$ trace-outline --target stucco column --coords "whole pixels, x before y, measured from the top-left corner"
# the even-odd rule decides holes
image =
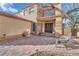
[[[43,22],[42,25],[42,31],[44,34],[45,30],[45,22]]]
[[[63,18],[60,17],[56,18],[55,26],[55,30],[57,33],[62,34],[62,19]]]
[[[38,24],[36,22],[36,34],[39,34],[38,28]]]
[[[52,23],[53,27],[52,33],[55,34],[55,21],[52,21],[53,25]]]
[[[62,34],[62,21],[61,12],[59,10],[55,10],[55,14],[56,16],[60,16],[61,17],[56,17],[55,26],[55,31],[60,34]],[[61,9],[61,4],[59,4],[54,7],[56,7],[60,9]]]
[[[36,26],[36,31],[38,35],[41,31],[41,23],[37,23]]]

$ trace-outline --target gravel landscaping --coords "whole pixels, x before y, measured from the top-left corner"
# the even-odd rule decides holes
[[[23,38],[22,37],[17,39],[12,39],[1,41],[0,42],[1,47],[2,45],[6,46],[5,45],[9,46],[10,45],[47,45],[54,44],[56,40],[56,38],[50,37],[40,36],[36,36],[32,35],[31,37]]]
[[[41,51],[45,51],[43,52],[45,53],[42,52],[41,56],[42,55],[43,56],[45,54],[46,55],[50,56],[48,55],[52,56],[55,55],[59,55],[61,52],[65,54],[65,53],[69,53],[65,55],[79,55],[79,45],[78,45],[75,47],[71,48],[67,50],[66,49],[64,46],[65,45],[59,45],[58,49],[55,45],[56,39],[58,38],[52,37],[38,36],[31,35],[33,36],[25,38],[12,39],[0,41],[0,56],[25,56],[36,55],[37,51],[39,52]],[[56,54],[57,53],[59,54]]]

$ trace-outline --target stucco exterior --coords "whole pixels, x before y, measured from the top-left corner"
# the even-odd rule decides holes
[[[26,8],[25,8],[16,14],[19,16],[27,19],[32,21],[36,23],[37,21],[37,6],[38,5],[34,4],[30,6],[29,6]],[[29,13],[29,9],[30,9],[33,8],[34,12],[33,11],[30,15]],[[23,13],[24,11],[25,15],[20,14]]]
[[[0,37],[4,35],[2,34],[6,34],[6,36],[18,35],[23,33],[25,31],[29,32],[30,34],[31,32],[31,22],[29,21],[24,21],[23,19],[19,19],[11,17],[3,16],[5,15],[0,15]]]
[[[45,25],[47,23],[52,23],[53,25],[52,26],[53,28],[52,31],[53,34],[54,30],[60,34],[62,34],[62,19],[60,11],[56,10],[53,10],[51,7],[45,8],[42,7],[40,3],[38,4],[33,4],[23,9],[21,10],[23,11],[18,12],[17,15],[25,18],[31,20],[35,23],[36,23],[36,29],[35,33],[45,33],[45,28],[46,30]],[[48,10],[52,10],[52,13],[54,11],[55,15],[50,16],[46,16],[45,18],[44,13],[45,12],[50,11]],[[30,10],[29,10],[32,6],[34,10],[35,11],[31,13],[33,14],[28,14],[30,12],[28,11],[32,11]],[[55,7],[60,8],[61,8],[61,5],[60,4],[56,4]],[[25,13],[22,15],[21,14],[21,13]],[[27,15],[23,15],[26,14],[27,11],[27,14]],[[33,31],[32,30],[32,32],[33,32]]]
[[[61,17],[56,17],[55,24],[55,31],[61,34],[63,34],[62,31],[62,17],[60,16]],[[61,12],[57,10],[55,10],[55,15],[58,16],[56,15],[61,15]],[[57,4],[57,5],[54,6],[58,8],[61,9],[61,4]]]

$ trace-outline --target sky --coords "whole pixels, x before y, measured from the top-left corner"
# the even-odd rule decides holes
[[[32,4],[30,3],[0,3],[0,11],[6,12],[12,14],[14,14],[18,12],[22,9]]]
[[[63,9],[61,10],[67,12],[76,8],[79,8],[79,3],[62,3],[61,8]]]
[[[28,6],[32,4],[30,3],[0,3],[0,11],[6,12],[12,14],[14,14],[18,12],[23,8],[27,7]],[[79,7],[79,4],[77,3],[62,3],[61,8],[63,11],[68,12],[66,11],[76,8],[74,7]]]

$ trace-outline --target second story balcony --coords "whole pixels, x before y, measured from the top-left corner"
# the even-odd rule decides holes
[[[53,21],[56,20],[56,17],[64,17],[61,15],[57,16],[53,15],[55,16],[51,16],[41,17],[37,17],[37,20],[44,21],[48,21],[49,20]]]

